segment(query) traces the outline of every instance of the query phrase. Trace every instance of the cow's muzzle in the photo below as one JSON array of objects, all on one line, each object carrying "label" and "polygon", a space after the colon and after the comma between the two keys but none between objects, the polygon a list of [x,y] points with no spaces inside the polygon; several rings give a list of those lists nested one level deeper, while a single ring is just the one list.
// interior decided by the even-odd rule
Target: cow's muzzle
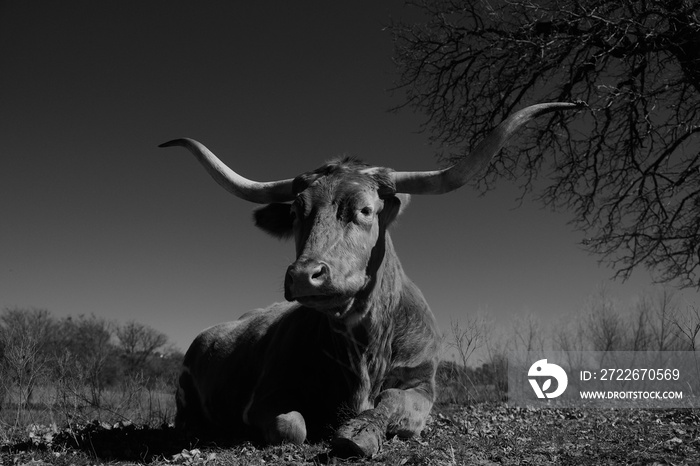
[{"label": "cow's muzzle", "polygon": [[285,298],[289,301],[298,300],[306,298],[315,298],[327,295],[331,277],[330,268],[325,262],[308,259],[300,259],[288,267],[285,279]]}]

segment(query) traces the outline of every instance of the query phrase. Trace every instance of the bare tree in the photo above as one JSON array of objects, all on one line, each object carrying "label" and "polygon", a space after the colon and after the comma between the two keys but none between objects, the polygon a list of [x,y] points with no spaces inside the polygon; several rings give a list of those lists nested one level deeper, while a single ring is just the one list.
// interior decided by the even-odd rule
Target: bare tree
[{"label": "bare tree", "polygon": [[534,314],[528,314],[524,317],[517,317],[514,321],[512,327],[512,336],[510,342],[510,350],[518,352],[543,352],[545,348],[545,341],[547,336],[540,323],[539,319]]},{"label": "bare tree", "polygon": [[583,319],[579,316],[574,317],[567,316],[560,319],[559,323],[554,328],[552,334],[552,346],[555,351],[575,352],[579,352],[588,350],[588,343],[586,337],[585,325]]},{"label": "bare tree", "polygon": [[679,330],[682,339],[686,340],[686,348],[692,351],[697,351],[698,337],[700,333],[700,308],[694,306],[690,306],[683,312],[678,315],[674,323]]},{"label": "bare tree", "polygon": [[81,397],[81,392],[86,388],[88,392],[87,400],[93,407],[100,407],[102,395],[109,376],[106,369],[111,358],[114,354],[115,348],[111,340],[114,332],[114,326],[111,322],[93,315],[88,317],[82,315],[76,318],[68,317],[60,322],[61,335],[63,339],[60,351],[63,356],[57,365],[55,377],[60,383],[58,389],[63,392],[64,397],[67,392]]},{"label": "bare tree", "polygon": [[625,349],[626,335],[627,326],[615,302],[607,296],[607,292],[603,289],[589,300],[588,305],[589,309],[586,315],[585,330],[587,337],[593,351],[609,352],[610,351],[620,351]]},{"label": "bare tree", "polygon": [[643,296],[637,306],[637,312],[639,316],[644,315],[647,321],[646,329],[645,333],[649,343],[644,347],[630,349],[665,351],[680,350],[684,346],[678,325],[674,324],[679,320],[679,309],[675,293],[667,288],[662,288],[654,293]]},{"label": "bare tree", "polygon": [[143,371],[146,362],[149,357],[153,355],[155,351],[164,346],[168,341],[167,336],[147,325],[132,321],[115,328],[115,332],[121,349],[127,365],[127,369],[129,373],[134,374]]},{"label": "bare tree", "polygon": [[574,374],[586,367],[586,357],[583,352],[589,349],[588,342],[586,338],[585,321],[579,316],[568,316],[560,318],[559,323],[552,328],[552,350],[565,352],[565,356],[568,367]]},{"label": "bare tree", "polygon": [[642,299],[630,316],[628,341],[624,348],[634,351],[644,351],[652,349],[654,345],[654,329],[651,327],[652,323],[652,310],[647,299]]},{"label": "bare tree", "polygon": [[468,367],[475,352],[484,346],[492,331],[492,324],[486,320],[482,314],[467,318],[465,324],[455,320],[451,320],[451,337],[447,345],[454,350],[460,364],[464,367]]},{"label": "bare tree", "polygon": [[700,286],[700,140],[700,2],[693,0],[448,0],[409,0],[428,17],[424,24],[392,24],[397,64],[402,74],[396,87],[406,92],[405,104],[427,114],[426,126],[436,141],[453,152],[441,154],[447,162],[462,157],[490,128],[514,110],[538,101],[586,100],[590,110],[582,114],[556,113],[515,150],[501,152],[484,179],[486,188],[497,176],[518,177],[526,193],[542,171],[549,175],[549,184],[538,193],[542,201],[550,206],[569,209],[574,213],[574,224],[589,236],[583,244],[610,262],[624,279],[640,266],[649,267],[660,281],[674,281],[682,286]]},{"label": "bare tree", "polygon": [[46,310],[38,309],[5,308],[0,316],[0,373],[3,377],[0,381],[4,387],[0,390],[3,394],[15,392],[17,396],[17,418],[18,422],[26,405],[30,402],[35,386],[47,375],[52,356],[49,351],[54,334],[55,322]]},{"label": "bare tree", "polygon": [[447,340],[447,346],[454,351],[456,358],[457,365],[449,365],[451,374],[448,374],[449,384],[457,384],[456,389],[464,396],[461,398],[455,396],[455,400],[460,399],[469,399],[469,393],[473,393],[477,391],[476,381],[472,377],[473,372],[470,367],[475,352],[484,347],[492,332],[492,324],[485,319],[483,315],[479,314],[472,317],[467,318],[465,322],[461,323],[455,320],[451,320],[451,334]]},{"label": "bare tree", "polygon": [[508,343],[504,341],[500,341],[495,338],[490,338],[486,343],[487,361],[481,366],[483,379],[492,381],[496,396],[500,399],[505,399],[508,391],[508,356],[509,354]]}]

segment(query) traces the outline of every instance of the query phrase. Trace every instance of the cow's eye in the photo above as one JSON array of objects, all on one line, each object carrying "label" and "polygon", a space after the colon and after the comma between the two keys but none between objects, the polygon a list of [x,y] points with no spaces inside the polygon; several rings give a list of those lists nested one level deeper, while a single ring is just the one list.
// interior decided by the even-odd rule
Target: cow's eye
[{"label": "cow's eye", "polygon": [[355,223],[366,225],[372,224],[374,214],[375,212],[373,206],[369,205],[361,208],[357,208],[354,211],[354,216],[351,220]]}]

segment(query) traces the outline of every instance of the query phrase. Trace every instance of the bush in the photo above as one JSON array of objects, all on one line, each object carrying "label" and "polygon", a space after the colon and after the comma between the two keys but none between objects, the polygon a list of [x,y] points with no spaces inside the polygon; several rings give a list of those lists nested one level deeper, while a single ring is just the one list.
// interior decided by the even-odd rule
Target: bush
[{"label": "bush", "polygon": [[142,422],[168,423],[174,415],[173,386],[184,355],[167,347],[167,336],[145,325],[132,322],[120,325],[92,315],[55,319],[46,309],[3,309],[0,315],[0,424],[10,428],[21,428],[27,425],[99,421],[114,422],[126,420]]}]

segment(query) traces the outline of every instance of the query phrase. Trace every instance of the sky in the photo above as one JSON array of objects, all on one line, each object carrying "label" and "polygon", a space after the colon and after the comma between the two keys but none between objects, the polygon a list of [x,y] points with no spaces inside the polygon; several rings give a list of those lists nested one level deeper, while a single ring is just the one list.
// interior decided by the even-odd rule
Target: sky
[{"label": "sky", "polygon": [[[424,117],[409,110],[393,113],[388,110],[402,102],[402,92],[389,92],[397,78],[391,37],[385,26],[393,19],[416,20],[417,14],[396,0],[345,2],[273,2],[269,1],[193,2],[170,0],[103,2],[86,1],[32,2],[0,0],[0,286],[0,307],[45,308],[56,316],[91,314],[120,322],[137,320],[167,334],[174,345],[183,351],[202,328],[239,317],[245,311],[282,300],[284,271],[294,259],[294,245],[270,237],[253,227],[251,212],[256,206],[231,196],[212,180],[189,152],[179,148],[159,149],[158,144],[179,137],[198,138],[239,174],[260,181],[293,177],[339,155],[351,154],[375,165],[402,170],[436,169],[435,148],[421,129]],[[640,269],[626,282],[609,282],[614,272],[578,246],[583,236],[571,228],[567,212],[554,213],[529,200],[519,207],[517,188],[504,182],[484,196],[469,186],[442,196],[415,196],[391,234],[406,273],[422,289],[443,331],[480,313],[506,327],[532,313],[545,324],[559,325],[581,314],[589,297],[603,285],[619,301],[631,302],[651,287],[650,274]],[[697,292],[684,292],[683,303],[696,303]]]}]

